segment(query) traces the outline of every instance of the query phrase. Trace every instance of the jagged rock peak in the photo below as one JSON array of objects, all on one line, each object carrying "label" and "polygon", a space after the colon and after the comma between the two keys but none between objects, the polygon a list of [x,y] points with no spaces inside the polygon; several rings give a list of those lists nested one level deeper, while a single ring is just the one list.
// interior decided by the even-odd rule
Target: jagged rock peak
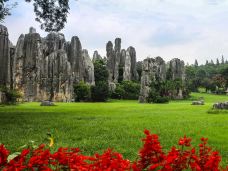
[{"label": "jagged rock peak", "polygon": [[120,52],[121,48],[121,38],[116,38],[115,41],[115,52]]},{"label": "jagged rock peak", "polygon": [[102,58],[100,54],[99,54],[97,50],[95,52],[94,50],[93,58],[93,62],[95,62],[97,60],[102,60]]},{"label": "jagged rock peak", "polygon": [[0,24],[0,34],[3,35],[8,36],[8,30],[6,26]]},{"label": "jagged rock peak", "polygon": [[36,33],[36,29],[34,27],[30,27],[29,29],[29,33],[32,34],[32,33]]}]

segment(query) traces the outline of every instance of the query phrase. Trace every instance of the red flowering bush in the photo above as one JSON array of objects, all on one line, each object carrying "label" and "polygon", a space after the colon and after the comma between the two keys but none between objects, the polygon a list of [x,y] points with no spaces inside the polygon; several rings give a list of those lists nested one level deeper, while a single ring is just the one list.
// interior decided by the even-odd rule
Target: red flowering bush
[{"label": "red flowering bush", "polygon": [[198,152],[197,153],[195,148],[191,146],[191,139],[185,136],[178,141],[179,148],[174,146],[167,154],[163,152],[162,147],[156,134],[151,134],[147,129],[144,132],[146,136],[143,140],[143,146],[139,151],[139,158],[133,162],[123,158],[121,154],[108,149],[102,154],[96,154],[93,156],[86,156],[82,154],[78,148],[59,148],[58,151],[52,154],[49,148],[42,144],[38,148],[34,149],[30,148],[22,150],[19,155],[10,160],[9,159],[10,152],[2,145],[0,145],[0,170],[5,171],[22,171],[26,170],[37,171],[92,171],[141,171],[145,170],[152,171],[154,170],[159,171],[180,171],[184,170],[203,171],[228,171],[228,167],[224,169],[220,167],[221,158],[218,152],[212,150],[207,144],[208,139],[202,137]]}]

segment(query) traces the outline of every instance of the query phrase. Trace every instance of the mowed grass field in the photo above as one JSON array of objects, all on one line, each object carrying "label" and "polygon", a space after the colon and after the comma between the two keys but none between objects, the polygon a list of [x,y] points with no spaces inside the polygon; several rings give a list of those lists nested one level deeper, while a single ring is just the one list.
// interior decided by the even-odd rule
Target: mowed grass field
[{"label": "mowed grass field", "polygon": [[38,144],[42,143],[48,131],[52,132],[55,139],[54,150],[61,146],[68,147],[78,147],[82,150],[84,154],[91,155],[97,152],[101,152],[110,147],[121,153],[126,157],[133,160],[137,157],[138,150],[142,145],[141,140],[144,136],[143,132],[146,128],[159,135],[161,143],[164,149],[167,150],[178,142],[179,138],[185,135],[192,138],[193,145],[199,144],[201,137],[208,137],[210,145],[221,153],[223,158],[223,162],[227,163],[228,159],[228,114],[208,114],[207,111],[211,108],[213,103],[219,101],[224,101],[228,100],[228,96],[223,96],[193,93],[191,98],[205,97],[206,106],[191,106],[191,100],[177,101],[173,101],[168,104],[140,104],[136,101],[112,101],[105,103],[59,103],[54,107],[39,107],[40,103],[26,103],[15,106],[0,106],[0,143],[4,144],[12,151],[16,151],[18,147],[26,144],[29,140],[33,140]]}]

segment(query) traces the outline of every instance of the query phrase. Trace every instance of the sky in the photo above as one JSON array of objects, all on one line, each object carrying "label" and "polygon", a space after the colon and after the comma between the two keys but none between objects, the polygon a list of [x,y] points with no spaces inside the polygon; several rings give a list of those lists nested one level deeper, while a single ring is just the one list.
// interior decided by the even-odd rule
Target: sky
[{"label": "sky", "polygon": [[[152,57],[160,56],[167,61],[173,58],[179,58],[190,64],[194,63],[196,58],[201,64],[208,60],[219,58],[223,55],[225,59],[228,59],[228,0],[70,0],[70,12],[68,16],[68,21],[61,32],[65,34],[66,40],[70,40],[72,36],[79,36],[83,48],[88,50],[91,56],[96,49],[102,56],[106,56],[106,43],[110,41],[114,42],[115,38],[120,37],[122,40],[122,48],[126,49],[130,46],[135,47],[137,54],[137,61],[142,60],[149,56]],[[34,26],[39,34],[44,37],[48,34],[39,29],[39,23],[36,22],[32,4],[27,3],[21,0],[19,0],[18,6],[12,10],[12,15],[6,18],[4,25],[8,27],[10,39],[15,45],[21,33],[28,34],[29,27]]]}]

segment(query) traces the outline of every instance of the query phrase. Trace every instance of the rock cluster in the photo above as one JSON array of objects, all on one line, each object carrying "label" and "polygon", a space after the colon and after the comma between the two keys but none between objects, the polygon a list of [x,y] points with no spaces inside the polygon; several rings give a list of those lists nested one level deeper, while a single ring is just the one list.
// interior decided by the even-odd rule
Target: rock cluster
[{"label": "rock cluster", "polygon": [[227,110],[228,110],[228,101],[226,102],[220,102],[216,103],[213,105],[213,109]]},{"label": "rock cluster", "polygon": [[[153,81],[157,80],[161,81],[165,81],[167,79],[167,75],[171,75],[171,80],[175,80],[179,79],[184,82],[185,78],[184,62],[176,58],[172,60],[168,63],[166,64],[164,60],[160,57],[152,58],[149,57],[143,61],[142,64],[141,84],[140,96],[139,97],[139,102],[143,103],[147,102],[147,99],[149,95],[150,90],[150,86]],[[173,97],[171,98],[176,98],[180,99],[183,98],[182,91],[182,89],[177,89],[175,94],[169,95]]]},{"label": "rock cluster", "polygon": [[94,84],[94,67],[87,50],[83,50],[80,41],[78,37],[73,37],[71,42],[66,42],[64,35],[59,33],[50,33],[44,39],[37,33],[35,29],[31,27],[28,34],[22,35],[19,38],[16,47],[14,47],[9,43],[7,28],[3,26],[0,26],[0,60],[3,61],[0,65],[0,85],[10,86],[19,90],[23,95],[25,101],[42,101],[46,100],[51,101],[62,101],[67,102],[72,100],[73,90],[73,84],[83,81],[89,84]]},{"label": "rock cluster", "polygon": [[[138,80],[138,76],[136,68],[136,52],[135,48],[130,46],[127,50],[123,49],[121,49],[121,40],[120,38],[116,38],[114,47],[113,48],[113,44],[110,40],[106,45],[107,59],[107,68],[109,72],[109,81],[110,85],[112,85],[119,82],[123,80],[129,81],[134,80]],[[110,87],[115,87],[113,86],[112,86]]]},{"label": "rock cluster", "polygon": [[204,100],[200,100],[198,101],[194,101],[193,100],[192,105],[204,105],[205,104]]}]

